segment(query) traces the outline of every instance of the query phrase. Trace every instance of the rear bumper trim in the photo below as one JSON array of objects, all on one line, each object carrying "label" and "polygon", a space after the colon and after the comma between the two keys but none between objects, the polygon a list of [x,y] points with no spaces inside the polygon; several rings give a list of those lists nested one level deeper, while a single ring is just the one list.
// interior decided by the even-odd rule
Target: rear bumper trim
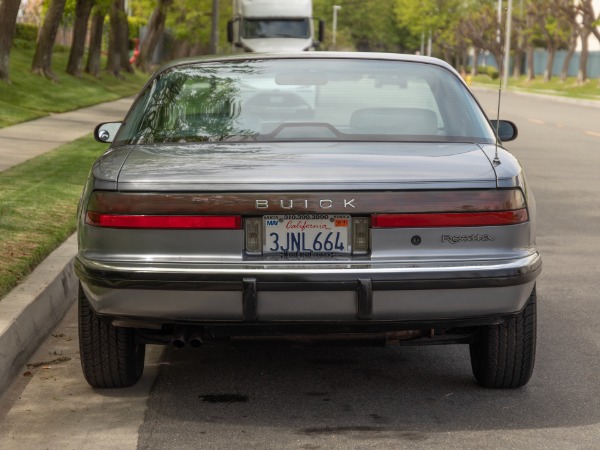
[{"label": "rear bumper trim", "polygon": [[75,270],[78,277],[87,284],[110,289],[138,289],[200,291],[244,291],[244,304],[251,319],[257,291],[359,291],[359,316],[368,317],[373,291],[440,289],[464,289],[486,287],[504,287],[525,284],[535,280],[541,272],[542,262],[539,253],[524,258],[502,261],[482,261],[477,264],[422,266],[375,264],[328,268],[305,269],[291,268],[266,269],[262,266],[244,264],[216,268],[212,266],[199,266],[192,269],[185,269],[171,266],[129,265],[91,261],[79,255],[75,259]]}]

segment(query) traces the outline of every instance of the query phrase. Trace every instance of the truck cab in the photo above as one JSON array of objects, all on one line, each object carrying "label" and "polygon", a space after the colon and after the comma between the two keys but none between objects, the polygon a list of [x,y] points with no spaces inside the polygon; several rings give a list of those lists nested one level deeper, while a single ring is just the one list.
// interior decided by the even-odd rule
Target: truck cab
[{"label": "truck cab", "polygon": [[234,0],[234,17],[228,24],[228,40],[236,47],[241,48],[248,52],[295,52],[313,50],[323,41],[324,28],[323,20],[318,22],[318,29],[316,33],[312,13],[312,0]]}]

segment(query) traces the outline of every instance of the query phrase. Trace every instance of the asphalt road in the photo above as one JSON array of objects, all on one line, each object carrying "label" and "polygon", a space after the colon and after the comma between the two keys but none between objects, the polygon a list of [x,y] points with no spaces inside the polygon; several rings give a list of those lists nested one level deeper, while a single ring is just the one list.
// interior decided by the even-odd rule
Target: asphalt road
[{"label": "asphalt road", "polygon": [[[519,124],[520,137],[507,146],[524,164],[529,183],[536,195],[538,210],[538,244],[544,259],[544,271],[538,283],[538,352],[533,379],[524,389],[509,391],[486,390],[477,386],[471,375],[467,346],[362,348],[358,347],[300,348],[209,344],[198,350],[150,348],[142,383],[131,389],[96,391],[88,387],[81,375],[77,350],[77,329],[74,309],[50,337],[2,400],[0,407],[0,448],[27,448],[72,449],[87,448],[153,449],[182,448],[273,449],[424,448],[465,449],[498,448],[561,449],[600,448],[600,299],[595,283],[600,274],[600,175],[600,109],[511,94],[504,95],[501,116]],[[495,117],[497,92],[477,92],[489,116]]]}]

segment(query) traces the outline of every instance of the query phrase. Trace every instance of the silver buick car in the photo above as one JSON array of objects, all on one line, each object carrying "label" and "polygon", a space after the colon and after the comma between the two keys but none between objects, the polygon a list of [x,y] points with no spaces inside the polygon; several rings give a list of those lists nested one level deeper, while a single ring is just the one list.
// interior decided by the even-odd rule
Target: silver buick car
[{"label": "silver buick car", "polygon": [[142,375],[146,343],[197,347],[213,339],[247,340],[278,339],[312,342],[339,340],[410,345],[468,343],[474,379],[489,388],[515,388],[527,384],[534,366],[536,337],[536,281],[542,266],[535,242],[535,202],[519,163],[501,144],[518,136],[514,123],[488,118],[455,69],[435,58],[390,54],[309,52],[289,55],[250,55],[177,61],[157,71],[142,90],[123,122],[99,124],[95,132],[96,140],[112,145],[94,164],[79,205],[76,273],[80,279],[79,316],[81,361],[86,381],[95,388],[132,386]]}]

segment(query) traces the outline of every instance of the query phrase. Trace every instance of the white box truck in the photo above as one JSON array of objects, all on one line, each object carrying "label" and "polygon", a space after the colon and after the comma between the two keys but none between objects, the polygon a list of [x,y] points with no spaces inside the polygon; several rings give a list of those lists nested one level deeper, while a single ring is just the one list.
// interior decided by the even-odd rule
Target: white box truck
[{"label": "white box truck", "polygon": [[315,21],[312,16],[312,0],[234,0],[234,17],[228,24],[228,40],[237,47],[249,52],[294,52],[312,50],[316,48],[323,39],[324,25],[322,20],[318,21],[317,37],[315,37]]}]

